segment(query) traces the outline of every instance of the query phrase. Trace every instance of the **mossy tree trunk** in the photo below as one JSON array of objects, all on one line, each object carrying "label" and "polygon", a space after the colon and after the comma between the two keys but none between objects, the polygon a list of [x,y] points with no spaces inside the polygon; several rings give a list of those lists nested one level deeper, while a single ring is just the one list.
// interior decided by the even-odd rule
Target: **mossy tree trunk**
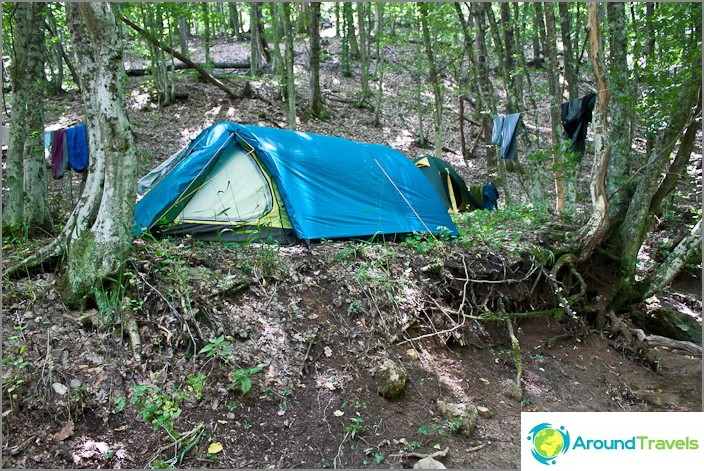
[{"label": "mossy tree trunk", "polygon": [[45,54],[44,43],[44,28],[47,5],[40,3],[17,3],[15,11],[14,59],[12,68],[13,102],[6,166],[6,182],[8,190],[3,213],[3,222],[7,228],[13,231],[27,229],[31,232],[49,229],[50,221],[47,205],[47,179],[43,148],[43,132],[44,126],[42,82],[43,78]]},{"label": "mossy tree trunk", "polygon": [[135,197],[136,161],[136,149],[126,112],[124,88],[124,66],[121,47],[110,3],[67,3],[67,20],[77,60],[88,133],[91,161],[84,191],[65,231],[70,231],[67,245],[65,279],[70,301],[77,302],[95,290],[99,290],[111,278],[118,278],[128,256],[132,240],[131,225]]}]

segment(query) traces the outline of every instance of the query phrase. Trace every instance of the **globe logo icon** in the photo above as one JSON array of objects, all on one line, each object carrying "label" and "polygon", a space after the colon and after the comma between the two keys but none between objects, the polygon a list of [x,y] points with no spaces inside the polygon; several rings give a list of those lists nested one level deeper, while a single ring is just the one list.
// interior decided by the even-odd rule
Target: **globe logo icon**
[{"label": "globe logo icon", "polygon": [[528,440],[532,442],[532,456],[539,462],[546,465],[554,465],[558,456],[567,452],[570,442],[570,437],[564,426],[557,428],[548,423],[541,423],[533,428],[529,433]]}]

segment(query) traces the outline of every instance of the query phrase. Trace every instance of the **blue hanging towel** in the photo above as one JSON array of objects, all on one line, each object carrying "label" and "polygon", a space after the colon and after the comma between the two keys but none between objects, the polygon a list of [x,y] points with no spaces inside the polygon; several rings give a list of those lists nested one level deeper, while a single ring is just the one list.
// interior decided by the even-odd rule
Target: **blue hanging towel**
[{"label": "blue hanging towel", "polygon": [[515,154],[518,123],[521,117],[521,113],[507,115],[499,114],[494,117],[494,123],[492,131],[492,143],[496,144],[500,144],[501,148],[500,153],[502,159],[507,160],[512,160]]},{"label": "blue hanging towel", "polygon": [[72,169],[77,172],[80,173],[87,169],[89,162],[89,157],[88,144],[85,123],[77,126],[71,127],[66,129],[66,139],[68,150],[69,160],[69,164]]},{"label": "blue hanging towel", "polygon": [[483,203],[484,209],[493,210],[497,208],[499,194],[497,189],[493,183],[490,182],[482,186]]}]

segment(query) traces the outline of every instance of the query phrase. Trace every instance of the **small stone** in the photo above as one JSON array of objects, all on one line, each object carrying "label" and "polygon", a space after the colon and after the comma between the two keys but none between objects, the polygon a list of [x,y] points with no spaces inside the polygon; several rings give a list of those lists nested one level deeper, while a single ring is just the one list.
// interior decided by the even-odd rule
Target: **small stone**
[{"label": "small stone", "polygon": [[58,395],[65,395],[68,391],[68,387],[60,383],[56,382],[52,384],[52,387]]},{"label": "small stone", "polygon": [[447,469],[445,465],[431,457],[427,457],[420,460],[414,464],[413,469]]},{"label": "small stone", "polygon": [[522,391],[520,387],[516,382],[511,379],[506,379],[501,383],[503,388],[503,393],[506,397],[520,401],[522,398]]},{"label": "small stone", "polygon": [[419,359],[419,355],[417,351],[416,350],[411,348],[406,351],[407,356],[411,359],[413,360],[417,360]]},{"label": "small stone", "polygon": [[484,418],[489,419],[493,417],[493,413],[487,407],[481,406],[477,406],[478,415]]},{"label": "small stone", "polygon": [[71,380],[69,386],[71,387],[69,388],[75,389],[79,387],[82,384],[80,380],[75,378]]},{"label": "small stone", "polygon": [[386,360],[382,366],[380,371],[377,391],[383,398],[392,399],[397,397],[404,391],[406,384],[407,374],[405,370],[403,369],[392,360]]},{"label": "small stone", "polygon": [[444,417],[455,424],[459,432],[467,436],[471,435],[475,429],[478,416],[478,410],[473,404],[465,403],[449,403],[439,400],[436,403],[439,410]]}]

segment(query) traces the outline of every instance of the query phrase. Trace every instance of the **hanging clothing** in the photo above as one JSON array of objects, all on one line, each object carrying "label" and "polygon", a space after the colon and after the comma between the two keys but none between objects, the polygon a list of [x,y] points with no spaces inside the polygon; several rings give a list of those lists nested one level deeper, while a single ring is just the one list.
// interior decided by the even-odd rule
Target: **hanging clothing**
[{"label": "hanging clothing", "polygon": [[483,186],[482,191],[484,208],[488,210],[493,210],[497,208],[499,196],[498,190],[491,181]]},{"label": "hanging clothing", "polygon": [[44,147],[45,149],[49,149],[51,147],[53,138],[54,131],[44,131],[43,136],[44,143]]},{"label": "hanging clothing", "polygon": [[518,124],[521,118],[521,113],[507,115],[499,114],[494,117],[494,123],[492,133],[492,144],[500,144],[501,148],[500,153],[501,159],[510,160],[514,158],[516,146]]},{"label": "hanging clothing", "polygon": [[89,162],[88,144],[85,124],[71,127],[66,129],[66,137],[68,148],[68,152],[69,164],[74,171],[81,173],[87,169]]},{"label": "hanging clothing", "polygon": [[585,144],[588,124],[592,121],[592,114],[596,100],[596,93],[592,92],[579,99],[568,102],[561,105],[561,120],[564,130],[564,138],[571,141],[569,149],[582,155],[585,150]]},{"label": "hanging clothing", "polygon": [[64,129],[60,129],[53,132],[51,147],[51,171],[54,179],[59,179],[63,177],[68,165],[68,157],[66,137]]}]

